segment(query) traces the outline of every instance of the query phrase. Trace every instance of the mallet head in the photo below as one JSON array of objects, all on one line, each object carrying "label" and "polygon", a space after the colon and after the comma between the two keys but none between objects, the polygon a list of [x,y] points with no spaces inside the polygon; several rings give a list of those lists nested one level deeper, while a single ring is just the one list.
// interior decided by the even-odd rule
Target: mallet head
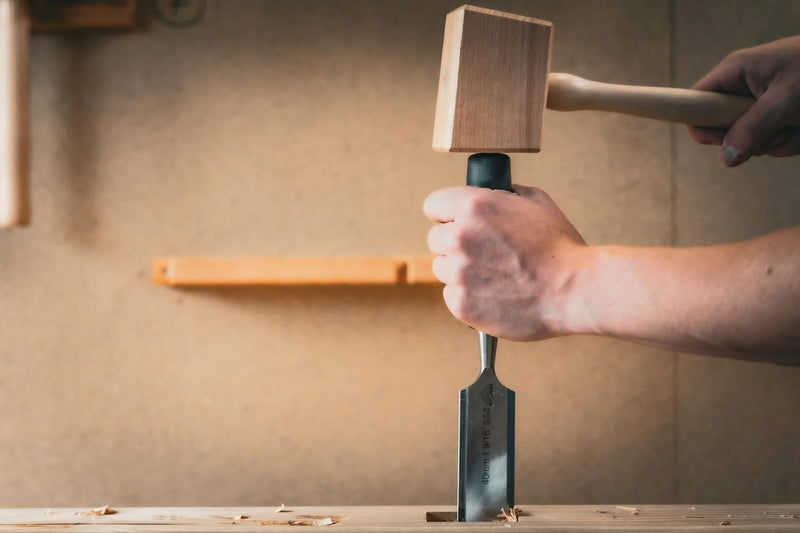
[{"label": "mallet head", "polygon": [[438,151],[461,152],[538,152],[540,148],[541,128],[547,93],[552,24],[546,21],[472,6],[463,6],[447,14],[434,131],[433,148]]}]

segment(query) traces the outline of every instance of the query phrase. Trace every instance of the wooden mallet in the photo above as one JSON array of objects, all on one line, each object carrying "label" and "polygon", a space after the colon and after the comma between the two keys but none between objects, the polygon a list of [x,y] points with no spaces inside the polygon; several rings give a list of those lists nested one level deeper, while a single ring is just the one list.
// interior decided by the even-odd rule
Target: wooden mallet
[{"label": "wooden mallet", "polygon": [[[569,74],[549,74],[552,23],[541,20],[464,5],[447,15],[433,141],[434,150],[454,152],[479,152],[468,158],[467,185],[511,191],[510,158],[501,152],[536,152],[540,151],[542,122],[545,107],[561,111],[584,110],[609,111],[699,126],[728,127],[752,105],[753,99],[685,89],[628,86],[591,82]],[[504,509],[514,509],[514,394],[499,382],[493,370],[497,338],[480,332],[482,367],[480,377],[473,385],[461,391],[458,482],[458,521],[492,520]]]},{"label": "wooden mallet", "polygon": [[594,82],[569,74],[549,73],[552,24],[546,21],[470,6],[462,6],[447,15],[440,75],[433,144],[435,150],[453,152],[536,152],[540,151],[542,122],[545,105],[550,109],[561,111],[589,110],[608,111],[698,126],[729,127],[754,103],[752,98],[679,88],[632,86]]}]

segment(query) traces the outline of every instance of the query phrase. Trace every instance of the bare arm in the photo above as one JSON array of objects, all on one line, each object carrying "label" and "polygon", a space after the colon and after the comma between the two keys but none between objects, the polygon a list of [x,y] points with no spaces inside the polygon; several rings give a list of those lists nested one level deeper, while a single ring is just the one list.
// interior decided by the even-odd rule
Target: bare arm
[{"label": "bare arm", "polygon": [[577,275],[566,313],[570,329],[575,332],[601,334],[677,350],[800,365],[800,226],[739,243],[695,248],[660,248],[598,247],[590,250],[591,257]]},{"label": "bare arm", "polygon": [[445,284],[444,301],[457,319],[496,336],[517,340],[533,340],[569,334],[594,334],[614,337],[675,350],[800,365],[800,228],[793,228],[741,243],[695,248],[642,248],[613,246],[589,247],[549,197],[540,189],[515,186],[519,195],[463,187],[434,192],[423,207],[430,218],[440,223],[429,233],[429,247],[439,256],[434,262],[434,272]]}]

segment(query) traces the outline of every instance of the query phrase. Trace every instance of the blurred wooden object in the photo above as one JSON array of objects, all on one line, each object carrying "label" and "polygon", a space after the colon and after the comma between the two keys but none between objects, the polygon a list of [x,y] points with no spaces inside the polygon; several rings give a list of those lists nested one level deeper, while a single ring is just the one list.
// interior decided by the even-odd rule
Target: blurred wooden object
[{"label": "blurred wooden object", "polygon": [[136,0],[0,0],[0,228],[29,225],[31,216],[31,207],[29,187],[30,153],[29,96],[30,91],[29,68],[30,57],[29,50],[31,29],[41,31],[81,29],[130,29],[135,26]]},{"label": "blurred wooden object", "polygon": [[409,257],[406,261],[406,278],[408,284],[433,284],[440,283],[438,279],[433,275],[432,266],[434,256],[419,256],[417,257]]},{"label": "blurred wooden object", "polygon": [[136,24],[137,0],[31,0],[32,24],[32,31],[54,31],[83,29],[110,30],[132,30]]},{"label": "blurred wooden object", "polygon": [[348,285],[396,285],[437,283],[430,270],[432,259],[423,257],[406,259],[394,257],[376,257],[254,257],[234,258],[178,257],[156,259],[153,264],[152,275],[156,283],[173,286],[271,286]]},{"label": "blurred wooden object", "polygon": [[29,59],[30,19],[27,0],[0,0],[0,227],[24,226],[30,223],[29,175],[30,141],[29,110]]},{"label": "blurred wooden object", "polygon": [[155,262],[153,272],[155,281],[163,284],[179,286],[228,285],[325,285],[348,284],[358,285],[381,284],[396,284],[403,274],[404,262],[393,258],[371,257],[330,257],[308,258],[284,257],[216,258],[163,258]]}]

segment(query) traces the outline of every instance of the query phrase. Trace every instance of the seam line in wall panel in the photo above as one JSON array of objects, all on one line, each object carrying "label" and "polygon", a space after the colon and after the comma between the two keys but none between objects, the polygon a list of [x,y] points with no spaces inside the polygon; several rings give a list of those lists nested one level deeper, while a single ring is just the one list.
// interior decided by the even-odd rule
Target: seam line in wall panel
[{"label": "seam line in wall panel", "polygon": [[[672,503],[678,502],[680,493],[679,458],[679,417],[678,390],[680,354],[674,351],[671,355],[672,371],[671,379],[672,421],[672,462],[671,466],[672,474]],[[675,170],[677,163],[677,131],[678,125],[671,124],[669,132],[669,167],[668,171],[670,186],[669,198],[670,206],[669,212],[670,226],[670,244],[673,248],[678,245],[677,210],[677,182]],[[669,12],[669,76],[670,86],[675,87],[677,82],[676,61],[677,39],[677,0],[669,0],[668,6]]]}]

